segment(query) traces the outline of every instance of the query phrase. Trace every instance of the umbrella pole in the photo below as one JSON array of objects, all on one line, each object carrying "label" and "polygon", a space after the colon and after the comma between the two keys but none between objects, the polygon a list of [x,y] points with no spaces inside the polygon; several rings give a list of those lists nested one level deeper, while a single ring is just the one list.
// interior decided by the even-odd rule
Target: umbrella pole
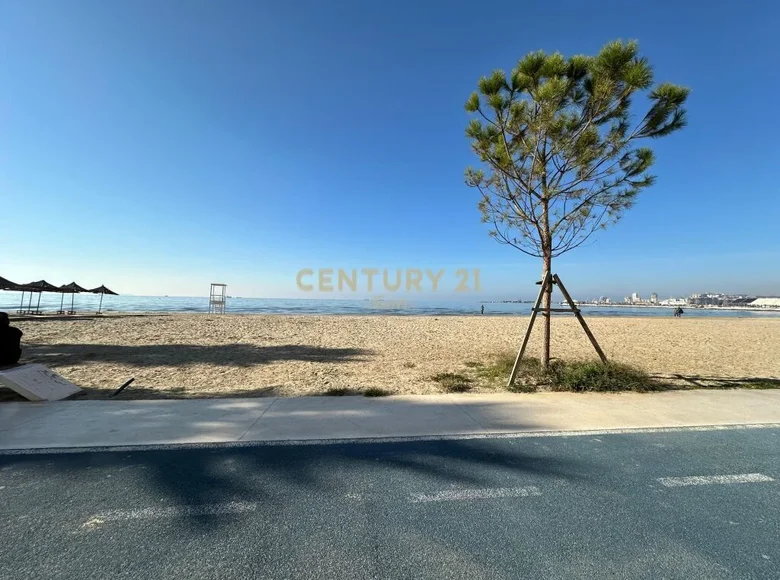
[{"label": "umbrella pole", "polygon": [[39,292],[39,295],[36,308],[36,314],[40,314],[40,302],[42,294],[42,292]]},{"label": "umbrella pole", "polygon": [[74,311],[74,303],[75,293],[73,293],[72,296],[71,310],[70,311],[72,314]]},{"label": "umbrella pole", "polygon": [[20,308],[18,313],[21,314],[23,313],[23,303],[25,292],[26,291],[22,291],[21,301],[20,304]]},{"label": "umbrella pole", "polygon": [[98,313],[99,314],[101,313],[102,305],[103,293],[101,293],[100,296],[100,301]]},{"label": "umbrella pole", "polygon": [[28,309],[28,313],[31,313],[31,308],[32,292],[30,292],[29,295]]},{"label": "umbrella pole", "polygon": [[64,311],[63,312],[64,295],[64,291],[62,294],[61,292],[61,304],[59,314],[62,314]]}]

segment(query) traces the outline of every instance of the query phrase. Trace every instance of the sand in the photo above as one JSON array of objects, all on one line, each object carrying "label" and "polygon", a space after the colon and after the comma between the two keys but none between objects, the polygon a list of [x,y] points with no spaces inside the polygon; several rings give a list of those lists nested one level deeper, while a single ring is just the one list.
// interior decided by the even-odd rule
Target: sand
[{"label": "sand", "polygon": [[[77,319],[49,319],[21,320],[14,323],[23,330],[24,361],[44,363],[87,391],[90,398],[103,398],[132,376],[136,381],[120,396],[124,398],[245,396],[289,396],[323,394],[327,389],[344,388],[360,391],[375,386],[396,394],[421,394],[442,392],[441,386],[430,378],[438,372],[467,372],[466,362],[488,362],[497,354],[516,351],[528,321],[526,317],[464,316],[435,317],[411,316],[172,315],[112,316]],[[669,318],[590,318],[590,326],[610,359],[635,365],[657,376],[670,377],[692,386],[711,379],[780,378],[780,319]],[[572,317],[554,317],[552,355],[562,358],[596,358],[588,340]],[[527,354],[537,357],[540,351],[540,326],[532,338]],[[474,384],[474,392],[498,389],[496,385]]]}]

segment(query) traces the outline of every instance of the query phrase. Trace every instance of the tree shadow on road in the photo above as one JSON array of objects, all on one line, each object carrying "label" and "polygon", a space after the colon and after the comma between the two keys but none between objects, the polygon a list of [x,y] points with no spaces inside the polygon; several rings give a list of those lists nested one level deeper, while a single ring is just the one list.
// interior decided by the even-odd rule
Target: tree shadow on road
[{"label": "tree shadow on road", "polygon": [[[37,480],[52,478],[77,485],[91,498],[100,497],[101,501],[90,503],[89,510],[99,517],[101,511],[171,505],[199,506],[231,502],[259,502],[281,508],[302,498],[341,497],[348,493],[359,494],[363,501],[400,495],[403,501],[410,491],[426,492],[439,489],[513,487],[528,485],[528,476],[564,481],[588,480],[588,467],[578,459],[558,459],[547,456],[528,439],[509,447],[506,442],[482,439],[441,439],[410,442],[336,442],[329,444],[267,444],[186,446],[146,450],[135,448],[114,451],[16,454],[0,455],[0,475],[3,469],[22,470]],[[228,516],[184,515],[190,525],[201,532],[211,532],[231,521]],[[397,486],[399,482],[411,482],[420,487]]]}]

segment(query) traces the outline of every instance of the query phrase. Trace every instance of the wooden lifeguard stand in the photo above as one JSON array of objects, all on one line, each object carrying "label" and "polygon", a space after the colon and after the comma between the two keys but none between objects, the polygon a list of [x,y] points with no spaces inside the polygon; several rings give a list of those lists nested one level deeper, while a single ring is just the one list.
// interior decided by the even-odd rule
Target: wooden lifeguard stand
[{"label": "wooden lifeguard stand", "polygon": [[226,298],[227,298],[226,291],[226,284],[216,283],[212,283],[210,288],[209,307],[209,313],[224,314],[225,312]]}]

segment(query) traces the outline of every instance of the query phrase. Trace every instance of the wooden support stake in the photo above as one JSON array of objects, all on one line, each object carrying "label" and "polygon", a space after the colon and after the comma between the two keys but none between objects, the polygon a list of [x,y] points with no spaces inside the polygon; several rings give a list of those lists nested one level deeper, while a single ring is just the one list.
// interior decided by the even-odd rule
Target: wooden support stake
[{"label": "wooden support stake", "polygon": [[597,342],[594,336],[587,325],[579,310],[574,303],[571,297],[565,288],[557,274],[556,273],[553,277],[554,282],[559,288],[562,294],[571,307],[577,319],[580,323],[584,331],[588,337],[603,363],[607,363],[607,358]]},{"label": "wooden support stake", "polygon": [[[536,316],[539,312],[544,316],[549,316],[549,312],[569,312],[573,313],[581,325],[584,331],[603,363],[607,363],[607,358],[597,342],[593,334],[584,319],[581,313],[563,284],[557,274],[552,275],[549,272],[543,280],[536,283],[541,285],[539,294],[532,310],[531,317],[522,344],[515,360],[513,368],[508,382],[507,387],[511,387],[516,378],[523,355],[529,341]],[[561,291],[570,308],[553,308],[547,309],[539,307],[548,286],[557,285]]]},{"label": "wooden support stake", "polygon": [[548,284],[552,284],[552,277],[548,271],[546,276],[542,281],[540,291],[534,306],[524,339],[518,353],[508,382],[507,387],[511,387],[516,377],[522,357],[529,341],[534,323],[546,288]]}]

